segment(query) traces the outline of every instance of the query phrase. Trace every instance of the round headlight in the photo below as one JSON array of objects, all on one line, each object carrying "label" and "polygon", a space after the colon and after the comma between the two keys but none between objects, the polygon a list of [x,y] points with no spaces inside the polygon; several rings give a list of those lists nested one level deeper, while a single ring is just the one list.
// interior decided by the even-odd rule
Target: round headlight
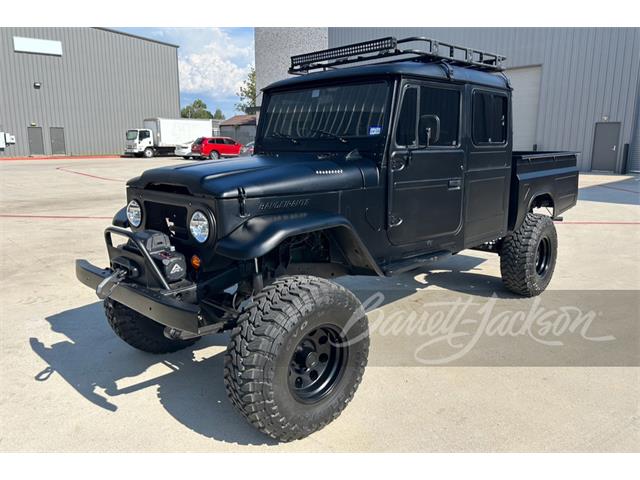
[{"label": "round headlight", "polygon": [[208,239],[210,227],[209,226],[209,222],[206,216],[200,211],[195,211],[191,217],[189,226],[191,234],[199,243],[204,243]]},{"label": "round headlight", "polygon": [[128,221],[132,226],[137,228],[141,225],[142,217],[142,210],[139,204],[136,200],[131,200],[127,206],[126,212]]}]

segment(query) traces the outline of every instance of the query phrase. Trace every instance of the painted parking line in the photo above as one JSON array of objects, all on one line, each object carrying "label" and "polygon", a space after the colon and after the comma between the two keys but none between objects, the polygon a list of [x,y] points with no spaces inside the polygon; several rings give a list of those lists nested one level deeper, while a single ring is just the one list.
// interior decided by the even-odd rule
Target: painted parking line
[{"label": "painted parking line", "polygon": [[0,218],[18,218],[41,219],[59,219],[82,220],[88,219],[91,220],[110,220],[114,217],[110,216],[91,216],[69,215],[48,215],[26,214],[0,214]]},{"label": "painted parking line", "polygon": [[100,176],[91,174],[70,169],[66,167],[56,167],[56,170],[64,172],[69,173],[75,174],[101,180],[117,182],[124,182],[127,180],[122,179],[118,179]]},{"label": "painted parking line", "polygon": [[562,224],[573,225],[640,225],[640,221],[556,221],[555,224],[564,225]]}]

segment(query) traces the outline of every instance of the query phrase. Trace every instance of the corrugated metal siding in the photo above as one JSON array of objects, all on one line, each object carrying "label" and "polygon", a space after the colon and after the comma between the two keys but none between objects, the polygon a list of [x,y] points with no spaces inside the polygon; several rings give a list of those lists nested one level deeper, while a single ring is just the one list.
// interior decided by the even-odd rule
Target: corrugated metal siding
[{"label": "corrugated metal siding", "polygon": [[628,165],[628,172],[640,173],[640,80],[639,78],[637,89],[636,112],[635,124],[632,139],[632,143],[630,147]]},{"label": "corrugated metal siding", "polygon": [[[535,142],[540,150],[574,150],[580,152],[580,169],[590,170],[595,124],[605,116],[611,121],[622,121],[622,142],[618,151],[623,152],[624,143],[630,143],[636,114],[637,88],[640,65],[640,29],[635,28],[372,28],[333,28],[329,29],[329,47],[333,47],[385,36],[429,36],[440,40],[500,53],[508,57],[507,68],[542,65],[540,100]],[[622,153],[618,160],[618,170],[622,168]]]},{"label": "corrugated metal siding", "polygon": [[[88,28],[1,28],[0,36],[0,127],[16,136],[17,143],[0,152],[0,156],[28,156],[27,128],[32,122],[43,128],[45,153],[51,153],[50,127],[63,127],[68,155],[121,153],[124,149],[124,136],[127,128],[141,127],[143,119],[149,117],[179,117],[179,88],[177,51],[174,47],[98,29]],[[62,42],[63,57],[13,52],[13,36],[58,40]],[[41,89],[35,90],[32,84],[37,81],[42,83]]]}]

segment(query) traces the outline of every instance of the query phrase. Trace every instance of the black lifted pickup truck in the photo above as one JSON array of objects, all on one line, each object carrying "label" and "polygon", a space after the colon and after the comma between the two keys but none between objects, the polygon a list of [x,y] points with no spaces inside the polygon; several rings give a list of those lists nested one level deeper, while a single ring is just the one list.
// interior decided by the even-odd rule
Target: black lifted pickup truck
[{"label": "black lifted pickup truck", "polygon": [[[539,295],[551,281],[557,254],[557,237],[553,220],[576,203],[578,176],[575,154],[567,152],[512,152],[511,89],[499,55],[415,37],[400,40],[390,37],[292,57],[290,74],[299,74],[265,88],[253,156],[234,160],[198,162],[149,170],[127,183],[127,206],[117,213],[105,233],[109,264],[104,270],[79,259],[76,263],[77,278],[104,299],[107,320],[117,335],[133,347],[152,353],[172,352],[191,345],[202,335],[232,331],[224,365],[224,380],[230,401],[253,426],[279,441],[303,438],[334,420],[355,394],[367,362],[369,344],[367,318],[360,302],[352,293],[330,279],[345,275],[392,275],[427,265],[432,261],[474,247],[499,254],[504,287],[523,296]],[[113,237],[123,238],[123,244],[114,243]],[[545,206],[549,215],[536,213]]]}]

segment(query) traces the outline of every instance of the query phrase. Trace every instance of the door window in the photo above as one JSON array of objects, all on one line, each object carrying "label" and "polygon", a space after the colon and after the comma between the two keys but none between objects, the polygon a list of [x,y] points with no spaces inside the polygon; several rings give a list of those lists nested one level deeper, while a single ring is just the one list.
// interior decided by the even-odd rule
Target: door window
[{"label": "door window", "polygon": [[139,140],[143,140],[150,137],[150,132],[146,131],[140,131],[139,134]]},{"label": "door window", "polygon": [[476,91],[473,95],[472,120],[472,138],[475,145],[505,144],[507,136],[507,97],[501,94]]},{"label": "door window", "polygon": [[409,146],[414,146],[416,141],[417,119],[417,111],[418,89],[414,87],[410,87],[405,92],[398,121],[396,135],[396,142],[398,145]]},{"label": "door window", "polygon": [[409,87],[405,92],[396,131],[396,144],[404,146],[427,146],[427,131],[419,131],[420,119],[425,114],[436,118],[440,128],[439,139],[431,142],[430,146],[450,147],[459,145],[460,92],[456,90],[427,86],[419,87]]}]

